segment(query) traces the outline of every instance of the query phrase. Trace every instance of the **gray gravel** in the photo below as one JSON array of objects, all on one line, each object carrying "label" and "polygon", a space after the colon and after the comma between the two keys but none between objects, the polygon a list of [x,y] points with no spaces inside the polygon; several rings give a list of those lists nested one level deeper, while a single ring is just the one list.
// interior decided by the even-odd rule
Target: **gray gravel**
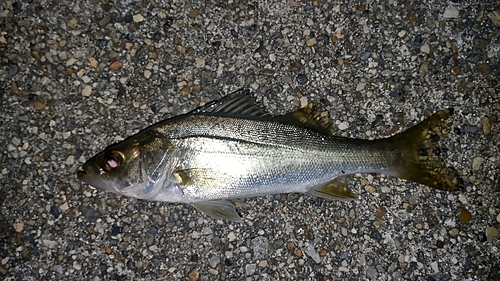
[{"label": "gray gravel", "polygon": [[[4,280],[348,280],[368,279],[387,280],[500,280],[499,230],[500,226],[499,118],[500,114],[500,7],[497,1],[378,1],[367,3],[352,1],[301,1],[293,0],[250,2],[231,0],[210,4],[199,1],[48,1],[1,1],[0,6],[0,78],[1,126],[0,145],[0,277]],[[243,224],[213,220],[189,206],[142,201],[93,190],[76,179],[76,173],[83,162],[107,146],[165,118],[179,115],[240,88],[248,89],[272,114],[282,114],[319,99],[332,115],[338,135],[361,138],[383,137],[405,129],[444,107],[456,108],[447,161],[461,174],[466,187],[462,192],[446,193],[386,176],[359,174],[351,184],[360,199],[350,202],[331,202],[293,193],[244,199],[248,207],[242,208]]]}]

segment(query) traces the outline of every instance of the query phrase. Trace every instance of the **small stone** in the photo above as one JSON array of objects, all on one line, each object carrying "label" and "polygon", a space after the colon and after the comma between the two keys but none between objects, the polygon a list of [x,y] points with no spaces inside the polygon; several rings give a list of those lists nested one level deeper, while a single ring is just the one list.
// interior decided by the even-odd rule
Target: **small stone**
[{"label": "small stone", "polygon": [[401,30],[398,34],[399,37],[404,37],[405,36],[407,32],[405,30]]},{"label": "small stone", "polygon": [[349,127],[349,123],[347,122],[342,122],[338,125],[338,129],[341,130],[345,130]]},{"label": "small stone", "polygon": [[430,48],[429,44],[424,44],[420,47],[420,51],[424,53],[429,54],[430,52]]},{"label": "small stone", "polygon": [[123,63],[117,60],[116,60],[112,62],[109,67],[110,67],[111,70],[116,71],[121,69],[123,65]]},{"label": "small stone", "polygon": [[480,63],[482,64],[478,64],[476,69],[479,73],[484,74],[488,73],[490,71],[490,67],[489,64],[485,63]]},{"label": "small stone", "polygon": [[189,281],[197,281],[199,278],[199,272],[197,270],[193,270],[195,271],[190,272],[188,276],[189,277]]},{"label": "small stone", "polygon": [[150,70],[145,70],[144,72],[144,76],[147,80],[148,79],[150,78],[152,74]]},{"label": "small stone", "polygon": [[438,262],[435,261],[430,264],[430,265],[434,272],[437,273],[439,272],[439,269]]},{"label": "small stone", "polygon": [[316,42],[316,38],[311,38],[307,40],[307,46],[311,46],[309,47],[316,45],[317,41]]},{"label": "small stone", "polygon": [[69,166],[74,164],[74,155],[69,155],[71,156],[68,156],[65,162],[66,165],[70,165]]},{"label": "small stone", "polygon": [[62,212],[58,205],[52,205],[50,209],[50,213],[57,219],[61,214]]},{"label": "small stone", "polygon": [[471,213],[466,209],[465,208],[461,208],[461,210],[459,214],[458,215],[458,219],[460,223],[465,224],[469,223],[472,217]]},{"label": "small stone", "polygon": [[193,10],[186,15],[190,18],[194,18],[198,16],[199,15],[199,11],[197,9]]},{"label": "small stone", "polygon": [[460,74],[460,67],[458,66],[452,66],[451,69],[452,73],[456,75]]},{"label": "small stone", "polygon": [[315,261],[313,262],[319,263],[321,261],[320,256],[317,252],[312,244],[309,244],[307,248],[304,251],[304,253],[312,259]]},{"label": "small stone", "polygon": [[492,243],[494,239],[498,236],[499,232],[498,232],[497,228],[493,227],[489,227],[486,229],[486,233],[487,241],[490,243]]},{"label": "small stone", "polygon": [[201,86],[199,85],[195,85],[192,87],[192,91],[196,93],[199,93],[201,90]]},{"label": "small stone", "polygon": [[83,96],[87,97],[91,95],[93,87],[92,89],[92,86],[88,85],[87,86],[86,85],[82,91],[82,96]]},{"label": "small stone", "polygon": [[38,100],[36,100],[33,104],[34,109],[37,110],[41,110],[43,109],[48,105],[42,101]]},{"label": "small stone", "polygon": [[125,42],[123,46],[126,50],[131,50],[133,48],[134,44],[135,43],[129,42]]},{"label": "small stone", "polygon": [[19,219],[16,219],[16,220],[13,225],[14,228],[16,232],[21,233],[24,231],[25,227],[25,226],[24,222]]},{"label": "small stone", "polygon": [[253,239],[252,239],[250,243],[250,247],[253,251],[253,256],[255,260],[259,259],[267,255],[269,248],[269,242],[267,238],[263,236],[258,236]]},{"label": "small stone", "polygon": [[427,72],[428,74],[429,67],[429,63],[428,61],[424,61],[421,65],[419,69],[419,75],[422,77],[426,76]]},{"label": "small stone", "polygon": [[76,29],[76,28],[78,24],[78,19],[74,17],[72,18],[68,21],[66,25],[71,29]]},{"label": "small stone", "polygon": [[463,126],[463,130],[464,132],[474,134],[478,133],[479,129],[480,128],[474,125],[467,124]]},{"label": "small stone", "polygon": [[205,59],[201,58],[195,58],[195,65],[197,68],[201,68],[205,66]]},{"label": "small stone", "polygon": [[105,254],[109,255],[113,253],[113,248],[111,246],[107,245],[105,247]]},{"label": "small stone", "polygon": [[440,240],[437,240],[436,243],[436,247],[439,248],[443,248],[444,246],[444,242]]},{"label": "small stone", "polygon": [[307,76],[303,74],[299,74],[298,76],[297,74],[297,82],[302,85],[306,84],[308,80]]},{"label": "small stone", "polygon": [[255,273],[256,269],[256,264],[247,264],[245,267],[245,271],[247,276],[253,275]]},{"label": "small stone", "polygon": [[482,157],[478,156],[479,157],[475,157],[473,160],[472,166],[472,170],[473,172],[477,172],[480,168],[480,167],[484,160]]},{"label": "small stone", "polygon": [[450,236],[454,237],[458,236],[459,232],[460,231],[456,228],[452,228],[449,232]]},{"label": "small stone", "polygon": [[308,101],[307,97],[301,97],[300,100],[300,105],[301,107],[305,107],[308,103]]},{"label": "small stone", "polygon": [[451,6],[448,6],[444,12],[443,16],[445,19],[448,18],[458,18],[459,14],[459,10],[455,7],[450,5]]},{"label": "small stone", "polygon": [[145,19],[144,18],[141,14],[137,14],[133,16],[133,21],[137,23],[140,22],[141,22]]},{"label": "small stone", "polygon": [[377,218],[382,218],[387,212],[387,211],[385,207],[380,205],[376,211],[375,215],[376,215]]},{"label": "small stone", "polygon": [[361,52],[360,55],[360,59],[364,61],[368,60],[368,58],[370,58],[372,54],[373,53],[369,52],[364,51],[366,52]]},{"label": "small stone", "polygon": [[293,251],[293,252],[295,256],[300,257],[302,257],[303,254],[301,250],[297,248]]},{"label": "small stone", "polygon": [[96,59],[92,57],[90,57],[89,60],[91,67],[96,68],[98,67],[98,63]]},{"label": "small stone", "polygon": [[494,25],[496,26],[500,26],[500,10],[496,10],[498,11],[494,11],[488,14],[488,16],[491,20]]},{"label": "small stone", "polygon": [[358,83],[356,87],[356,91],[360,91],[364,89],[365,89],[366,82],[365,84],[365,82],[362,82]]},{"label": "small stone", "polygon": [[227,237],[230,243],[231,242],[233,241],[236,240],[236,234],[235,236],[234,232],[231,231],[228,235]]},{"label": "small stone", "polygon": [[208,270],[208,273],[214,275],[218,275],[219,271],[218,273],[218,270],[211,268]]},{"label": "small stone", "polygon": [[376,190],[375,189],[374,187],[370,185],[366,185],[365,188],[365,189],[368,193],[372,193]]},{"label": "small stone", "polygon": [[491,132],[491,128],[490,119],[488,117],[484,117],[481,122],[482,124],[483,133],[486,135],[490,134]]},{"label": "small stone", "polygon": [[190,92],[190,88],[189,86],[185,86],[179,91],[183,94],[189,94]]},{"label": "small stone", "polygon": [[499,213],[496,218],[499,223],[500,221],[500,213]]}]

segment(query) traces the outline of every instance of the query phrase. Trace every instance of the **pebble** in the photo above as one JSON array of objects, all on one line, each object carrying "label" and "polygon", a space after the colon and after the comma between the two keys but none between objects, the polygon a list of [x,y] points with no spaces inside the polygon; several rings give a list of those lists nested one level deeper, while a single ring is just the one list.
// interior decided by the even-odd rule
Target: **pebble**
[{"label": "pebble", "polygon": [[24,222],[18,219],[17,218],[13,225],[14,228],[16,232],[21,233],[24,231],[25,227],[25,226]]},{"label": "pebble", "polygon": [[304,251],[305,254],[314,260],[314,262],[319,263],[321,261],[320,256],[312,244],[309,244]]},{"label": "pebble", "polygon": [[254,259],[259,259],[267,255],[269,248],[269,242],[267,238],[263,236],[258,236],[253,239],[252,239],[250,243],[250,247],[253,251],[253,255]]},{"label": "pebble", "polygon": [[37,110],[41,110],[43,109],[48,105],[42,101],[38,100],[36,100],[33,104],[34,109]]},{"label": "pebble", "polygon": [[404,37],[405,36],[407,32],[404,30],[400,30],[402,31],[398,32],[398,36],[400,37]]},{"label": "pebble", "polygon": [[371,52],[361,52],[360,55],[360,59],[364,61],[368,60],[368,58],[370,58],[372,54]]},{"label": "pebble", "polygon": [[189,280],[190,281],[197,281],[199,278],[199,272],[197,270],[193,270],[195,271],[190,272],[188,276]]},{"label": "pebble", "polygon": [[499,213],[496,218],[498,223],[499,221],[500,223],[500,213]]},{"label": "pebble", "polygon": [[316,38],[311,38],[307,40],[307,46],[311,46],[309,47],[316,45],[317,41]]},{"label": "pebble", "polygon": [[459,214],[458,215],[458,219],[460,223],[465,224],[469,223],[472,217],[471,213],[466,209],[465,208],[461,208],[461,210]]},{"label": "pebble", "polygon": [[424,53],[429,54],[430,52],[430,48],[429,44],[424,44],[420,47],[420,51]]},{"label": "pebble", "polygon": [[479,73],[485,74],[489,72],[490,71],[490,67],[489,64],[485,63],[480,63],[482,64],[478,64],[476,68]]},{"label": "pebble", "polygon": [[137,23],[140,22],[141,22],[145,19],[144,18],[141,14],[137,14],[133,16],[133,21]]},{"label": "pebble", "polygon": [[247,276],[253,275],[255,273],[256,269],[256,264],[247,264],[245,267],[245,271]]},{"label": "pebble", "polygon": [[99,215],[92,207],[88,206],[80,206],[79,210],[85,218],[91,222],[96,222],[99,217]]},{"label": "pebble", "polygon": [[91,67],[96,68],[97,68],[99,64],[98,63],[98,62],[95,58],[91,57],[87,60],[89,60]]},{"label": "pebble", "polygon": [[387,212],[387,211],[385,207],[380,205],[376,211],[375,215],[376,215],[377,218],[382,218]]},{"label": "pebble", "polygon": [[73,165],[74,163],[74,155],[69,155],[71,156],[68,156],[65,162],[66,165]]},{"label": "pebble", "polygon": [[145,78],[148,79],[150,78],[152,74],[150,70],[145,70],[143,75],[144,75]]},{"label": "pebble", "polygon": [[469,133],[476,134],[479,130],[480,129],[476,126],[468,124],[467,124],[463,126],[463,131],[467,133]]},{"label": "pebble", "polygon": [[219,274],[218,270],[211,268],[208,270],[208,273],[214,275],[218,275]]},{"label": "pebble", "polygon": [[298,83],[302,85],[306,84],[308,81],[308,80],[307,76],[303,74],[301,74],[297,75],[297,79],[296,77]]},{"label": "pebble", "polygon": [[50,213],[57,219],[61,214],[62,212],[58,205],[52,205],[50,209]]},{"label": "pebble", "polygon": [[228,235],[227,237],[230,243],[231,242],[233,241],[236,240],[236,234],[235,236],[234,232],[231,231]]},{"label": "pebble", "polygon": [[78,24],[78,19],[74,17],[72,18],[68,21],[66,25],[71,29],[76,29],[76,28]]},{"label": "pebble", "polygon": [[87,85],[87,87],[86,85],[82,91],[82,96],[83,96],[87,97],[91,95],[93,87],[89,85]]},{"label": "pebble", "polygon": [[482,123],[483,132],[486,136],[487,135],[491,133],[491,126],[490,121],[488,117],[485,117],[483,118],[481,123]]},{"label": "pebble", "polygon": [[19,138],[15,137],[13,137],[11,141],[14,146],[19,146],[21,144],[21,140]]},{"label": "pebble", "polygon": [[205,59],[201,58],[195,58],[195,65],[197,68],[201,68],[205,66]]},{"label": "pebble", "polygon": [[494,25],[496,26],[500,26],[500,10],[498,10],[496,11],[490,12],[488,15],[488,16],[491,20]]},{"label": "pebble", "polygon": [[494,239],[498,236],[499,233],[497,228],[493,227],[489,227],[486,229],[486,233],[487,241],[491,243],[492,243]]},{"label": "pebble", "polygon": [[430,265],[434,272],[437,273],[439,272],[439,268],[438,263],[439,262],[435,261],[430,264]]},{"label": "pebble", "polygon": [[480,167],[484,160],[481,156],[478,156],[473,159],[472,167],[472,171],[475,172],[479,171]]},{"label": "pebble", "polygon": [[345,130],[349,127],[349,123],[347,122],[342,122],[338,125],[338,129],[341,130]]},{"label": "pebble", "polygon": [[117,60],[116,60],[112,62],[109,67],[110,67],[111,70],[116,71],[121,69],[123,65],[123,63]]},{"label": "pebble", "polygon": [[458,18],[459,14],[459,10],[454,6],[450,5],[451,6],[448,6],[444,12],[443,17],[446,18]]},{"label": "pebble", "polygon": [[361,82],[359,83],[358,83],[356,87],[356,91],[360,91],[364,89],[365,89],[366,84],[365,82]]}]

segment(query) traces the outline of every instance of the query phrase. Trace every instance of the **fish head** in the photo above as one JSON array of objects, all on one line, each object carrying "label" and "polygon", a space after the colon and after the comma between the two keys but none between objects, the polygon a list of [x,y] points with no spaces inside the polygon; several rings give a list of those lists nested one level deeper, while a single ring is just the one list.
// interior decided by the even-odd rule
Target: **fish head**
[{"label": "fish head", "polygon": [[102,190],[140,199],[147,199],[153,197],[159,190],[166,176],[173,167],[175,160],[174,154],[175,148],[162,133],[154,130],[147,130],[134,136],[114,145],[112,145],[86,162],[82,167],[83,171],[78,171],[77,175],[80,180],[94,187]]}]

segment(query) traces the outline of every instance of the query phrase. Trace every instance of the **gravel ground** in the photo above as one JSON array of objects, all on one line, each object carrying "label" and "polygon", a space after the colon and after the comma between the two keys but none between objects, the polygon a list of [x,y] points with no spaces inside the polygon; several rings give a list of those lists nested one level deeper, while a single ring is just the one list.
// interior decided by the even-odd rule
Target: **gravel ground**
[{"label": "gravel ground", "polygon": [[[202,1],[56,0],[48,1],[2,1],[0,5],[0,99],[1,103],[0,206],[0,277],[4,280],[373,280],[499,280],[500,178],[499,160],[500,126],[500,7],[497,1],[410,1],[308,1],[286,0],[268,2],[227,0],[209,4]],[[84,161],[108,146],[158,121],[181,114],[240,88],[251,90],[254,97],[272,114],[284,114],[319,98],[332,116],[339,135],[360,138],[384,137],[403,130],[443,108],[455,107],[453,131],[448,141],[448,164],[456,169],[466,183],[463,192],[447,193],[386,176],[359,174],[351,184],[360,198],[351,202],[331,202],[293,193],[244,199],[248,207],[241,209],[243,224],[214,220],[187,205],[141,201],[93,190],[76,179],[76,172]]]}]

